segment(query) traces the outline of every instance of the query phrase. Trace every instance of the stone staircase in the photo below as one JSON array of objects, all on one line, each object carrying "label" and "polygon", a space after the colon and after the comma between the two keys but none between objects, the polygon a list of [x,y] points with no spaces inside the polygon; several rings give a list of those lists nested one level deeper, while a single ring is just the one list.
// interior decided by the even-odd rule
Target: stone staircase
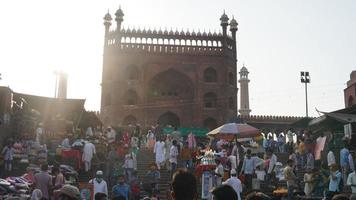
[{"label": "stone staircase", "polygon": [[[137,157],[137,172],[139,179],[143,180],[149,169],[151,163],[155,162],[155,157],[153,152],[150,150],[146,149],[142,149],[138,152]],[[166,200],[167,198],[167,193],[170,189],[170,184],[171,180],[170,173],[169,171],[165,169],[161,169],[160,172],[160,179],[158,185],[159,194],[157,195],[160,199],[161,200]],[[141,192],[141,198],[148,195],[142,189]]]}]

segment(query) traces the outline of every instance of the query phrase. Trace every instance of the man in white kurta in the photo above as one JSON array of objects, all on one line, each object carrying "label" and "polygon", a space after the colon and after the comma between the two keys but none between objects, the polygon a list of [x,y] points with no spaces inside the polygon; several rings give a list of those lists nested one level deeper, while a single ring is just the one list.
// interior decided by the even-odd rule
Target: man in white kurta
[{"label": "man in white kurta", "polygon": [[86,144],[84,146],[83,151],[82,160],[84,163],[85,167],[85,171],[88,172],[91,168],[91,162],[93,157],[96,152],[95,145],[90,142],[86,142]]},{"label": "man in white kurta", "polygon": [[158,169],[160,169],[161,166],[165,160],[164,150],[165,144],[163,140],[161,138],[161,140],[156,142],[154,147],[155,159]]}]

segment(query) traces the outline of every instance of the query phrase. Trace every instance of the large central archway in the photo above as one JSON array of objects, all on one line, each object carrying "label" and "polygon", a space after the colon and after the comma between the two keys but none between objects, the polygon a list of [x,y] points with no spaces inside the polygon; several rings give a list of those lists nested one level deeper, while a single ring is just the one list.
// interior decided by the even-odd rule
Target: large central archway
[{"label": "large central archway", "polygon": [[193,87],[193,83],[191,79],[185,74],[173,69],[170,69],[159,73],[150,80],[149,83],[147,92],[148,100],[150,101],[165,100],[174,98],[185,99],[192,99],[194,95]]},{"label": "large central archway", "polygon": [[179,117],[175,114],[171,112],[167,112],[163,114],[158,118],[158,122],[162,127],[166,127],[164,126],[170,125],[175,127],[179,127],[180,125],[180,121]]}]

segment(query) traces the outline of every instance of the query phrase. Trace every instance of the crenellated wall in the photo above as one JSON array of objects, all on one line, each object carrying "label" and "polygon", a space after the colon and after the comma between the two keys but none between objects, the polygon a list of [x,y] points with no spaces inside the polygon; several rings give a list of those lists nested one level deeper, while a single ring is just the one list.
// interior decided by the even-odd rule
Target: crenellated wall
[{"label": "crenellated wall", "polygon": [[[177,54],[211,55],[223,55],[225,48],[226,53],[229,57],[233,57],[233,46],[234,42],[232,38],[229,36],[224,37],[221,33],[201,32],[195,32],[185,31],[178,32],[177,29],[174,33],[172,30],[168,32],[167,30],[163,31],[162,30],[140,29],[123,29],[119,31],[110,31],[107,36],[106,45],[109,49],[114,48],[124,51],[134,51],[150,53]],[[225,37],[227,40],[227,44],[226,48],[223,47],[223,41]]]}]

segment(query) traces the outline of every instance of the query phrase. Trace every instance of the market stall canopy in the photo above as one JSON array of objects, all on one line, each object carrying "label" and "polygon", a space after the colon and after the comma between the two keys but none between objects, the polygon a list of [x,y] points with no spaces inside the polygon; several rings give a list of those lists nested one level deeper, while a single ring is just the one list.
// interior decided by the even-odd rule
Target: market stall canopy
[{"label": "market stall canopy", "polygon": [[343,124],[355,123],[356,121],[356,115],[354,114],[335,113],[323,113],[324,115],[320,117],[314,119],[309,122],[309,126],[314,126],[319,125],[323,123],[329,123],[329,124],[337,122]]},{"label": "market stall canopy", "polygon": [[218,138],[230,140],[236,138],[250,138],[260,136],[261,134],[260,130],[254,127],[247,124],[246,124],[227,123],[209,132],[207,135],[216,138]]},{"label": "market stall canopy", "polygon": [[[182,127],[184,128],[178,128],[177,131],[181,133],[179,134],[182,136],[187,136],[191,131],[195,136],[200,137],[205,137],[208,132],[208,129],[206,128],[186,128]],[[173,134],[171,133],[175,130],[173,128],[169,128],[167,127],[163,129],[163,133],[166,134]]]}]

